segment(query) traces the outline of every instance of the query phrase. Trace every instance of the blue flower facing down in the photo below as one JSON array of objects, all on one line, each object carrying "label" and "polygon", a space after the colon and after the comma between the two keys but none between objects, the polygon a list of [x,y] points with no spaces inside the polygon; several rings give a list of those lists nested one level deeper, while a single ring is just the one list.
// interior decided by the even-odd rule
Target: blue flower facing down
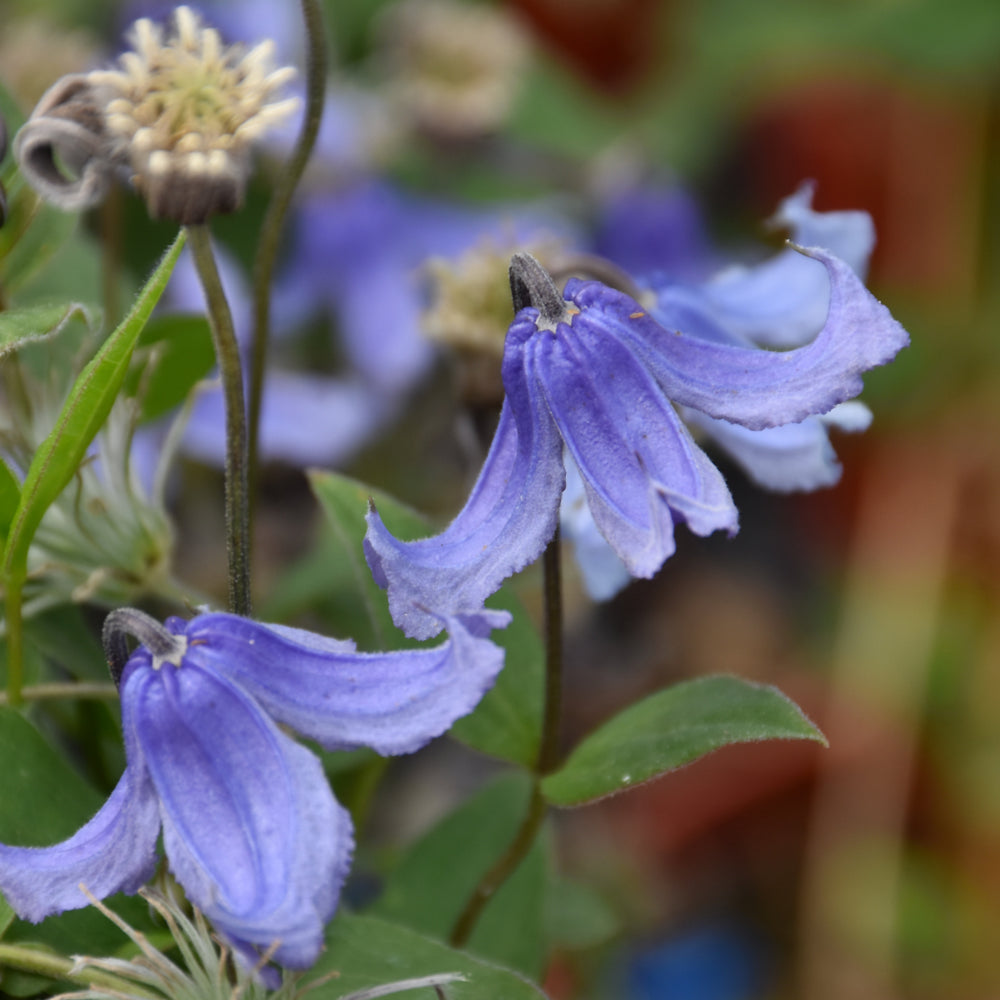
[{"label": "blue flower facing down", "polygon": [[571,280],[561,294],[530,255],[516,254],[510,267],[515,304],[531,303],[518,311],[507,335],[502,371],[506,395],[494,441],[465,508],[440,536],[402,543],[390,534],[374,509],[369,512],[366,554],[376,580],[387,589],[394,620],[406,633],[424,638],[441,630],[436,615],[472,612],[510,575],[536,559],[555,531],[564,483],[563,447],[579,469],[590,511],[598,529],[633,576],[652,577],[674,550],[673,524],[681,520],[697,535],[737,530],[738,515],[722,475],[692,439],[672,404],[754,430],[798,422],[813,414],[823,414],[862,391],[862,372],[888,361],[909,341],[905,332],[842,260],[816,248],[802,251],[824,265],[829,279],[829,307],[823,328],[809,345],[780,353],[712,340],[661,326],[637,301],[598,282]]},{"label": "blue flower facing down", "polygon": [[[504,653],[486,638],[491,628],[504,626],[510,617],[501,611],[444,623],[451,637],[437,648],[373,654],[356,653],[352,643],[221,613],[202,614],[189,621],[171,617],[164,628],[140,612],[126,609],[110,614],[104,635],[114,673],[118,670],[127,767],[104,807],[69,840],[48,848],[0,846],[0,888],[19,916],[32,921],[88,904],[79,884],[98,897],[135,892],[154,872],[159,830],[171,870],[189,897],[250,965],[269,947],[276,962],[292,968],[307,968],[316,960],[351,860],[353,837],[349,814],[335,801],[318,758],[281,731],[285,725],[331,750],[370,747],[383,755],[414,752],[474,708],[501,669]],[[124,647],[126,630],[143,643],[129,657]]]}]

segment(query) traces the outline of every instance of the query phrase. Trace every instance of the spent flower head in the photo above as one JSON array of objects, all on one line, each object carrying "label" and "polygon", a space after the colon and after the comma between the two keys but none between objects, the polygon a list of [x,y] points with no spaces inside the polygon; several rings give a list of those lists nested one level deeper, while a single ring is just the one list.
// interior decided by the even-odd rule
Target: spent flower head
[{"label": "spent flower head", "polygon": [[295,69],[273,67],[273,43],[265,41],[250,49],[224,45],[216,29],[204,26],[188,7],[177,7],[170,31],[143,17],[131,27],[132,49],[120,56],[117,69],[103,69],[63,78],[47,92],[16,139],[16,151],[27,178],[43,195],[66,209],[86,208],[103,198],[112,176],[123,174],[144,197],[151,216],[195,225],[215,214],[232,212],[242,206],[250,165],[251,144],[297,109],[298,98],[280,98],[281,89],[294,77]]},{"label": "spent flower head", "polygon": [[389,90],[400,110],[418,130],[443,139],[472,139],[494,132],[505,123],[517,95],[529,51],[528,38],[518,22],[507,12],[498,8],[446,0],[403,0],[388,10],[382,19],[383,51],[389,78]]}]

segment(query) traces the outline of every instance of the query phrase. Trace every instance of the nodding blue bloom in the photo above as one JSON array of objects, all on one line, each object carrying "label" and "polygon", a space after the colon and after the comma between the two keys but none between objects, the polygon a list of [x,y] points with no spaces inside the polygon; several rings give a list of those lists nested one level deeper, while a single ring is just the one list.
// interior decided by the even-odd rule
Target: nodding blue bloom
[{"label": "nodding blue bloom", "polygon": [[[824,326],[830,297],[830,282],[826,270],[818,262],[789,247],[753,266],[727,264],[711,246],[694,202],[679,189],[646,188],[624,192],[608,202],[596,240],[599,250],[634,276],[651,315],[663,326],[716,343],[788,349],[810,342]],[[829,437],[829,429],[859,433],[870,425],[872,414],[860,401],[850,401],[799,422],[756,430],[684,406],[679,412],[689,428],[727,454],[755,484],[777,492],[812,490],[836,484],[842,471]],[[863,280],[874,243],[873,223],[867,213],[858,211],[816,212],[811,207],[813,186],[807,183],[781,204],[771,223],[790,231],[793,243],[803,246],[821,246],[845,262]],[[566,538],[572,541],[588,592],[597,600],[608,599],[629,581],[629,572],[602,538],[586,507],[582,483],[570,466],[561,521]]]},{"label": "nodding blue bloom", "polygon": [[510,575],[536,559],[555,531],[564,483],[564,449],[579,469],[590,511],[599,530],[634,577],[651,577],[674,550],[673,525],[683,520],[696,535],[738,530],[737,512],[723,477],[690,436],[672,403],[756,431],[827,413],[862,390],[862,373],[891,359],[909,340],[904,330],[867,291],[849,265],[822,249],[802,251],[824,267],[829,283],[828,311],[822,329],[809,345],[780,353],[713,340],[679,327],[665,328],[636,300],[595,281],[571,280],[561,294],[530,255],[514,255],[510,279],[518,311],[507,335],[502,370],[506,395],[494,440],[467,504],[445,531],[432,538],[402,543],[390,534],[373,508],[369,513],[366,552],[375,579],[387,589],[394,621],[408,634],[425,637],[441,630],[435,615],[474,611]]},{"label": "nodding blue bloom", "polygon": [[[30,921],[88,904],[79,884],[101,899],[116,892],[134,893],[153,873],[160,829],[170,868],[188,896],[251,966],[271,946],[276,963],[305,969],[315,961],[349,867],[353,845],[350,816],[333,798],[319,758],[281,731],[285,725],[329,749],[372,748],[382,755],[414,752],[474,708],[501,668],[504,653],[487,638],[490,629],[504,626],[510,617],[501,611],[443,621],[451,638],[436,648],[372,654],[357,653],[352,643],[221,613],[201,614],[189,621],[170,617],[164,627],[141,612],[122,608],[107,617],[104,645],[119,681],[127,767],[104,807],[69,840],[49,848],[0,846],[0,888],[17,913]],[[129,657],[124,633],[134,634],[142,643]]]}]

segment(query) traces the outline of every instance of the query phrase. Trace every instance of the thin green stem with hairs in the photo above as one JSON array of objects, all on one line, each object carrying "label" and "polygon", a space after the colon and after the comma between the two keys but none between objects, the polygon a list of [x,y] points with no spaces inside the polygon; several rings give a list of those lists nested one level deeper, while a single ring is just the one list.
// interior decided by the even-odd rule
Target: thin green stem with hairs
[{"label": "thin green stem with hairs", "polygon": [[294,151],[276,183],[262,227],[253,267],[254,323],[251,347],[248,412],[248,459],[249,481],[254,484],[257,480],[259,427],[270,330],[270,299],[272,278],[282,229],[295,190],[307,165],[316,141],[324,109],[327,67],[326,37],[320,0],[301,0],[308,42],[306,76],[307,93],[305,118]]},{"label": "thin green stem with hairs", "polygon": [[478,882],[453,927],[448,941],[455,947],[462,947],[467,943],[482,913],[495,894],[514,873],[528,855],[543,825],[547,812],[546,803],[541,791],[541,778],[558,767],[563,665],[561,561],[559,527],[543,554],[546,666],[543,723],[530,800],[526,814],[508,847]]},{"label": "thin green stem with hairs", "polygon": [[210,234],[207,225],[190,225],[186,227],[194,261],[205,295],[212,338],[221,375],[226,415],[225,510],[229,589],[229,608],[235,614],[247,616],[251,615],[249,493],[248,484],[246,412],[245,408],[241,361],[230,308],[225,296],[211,244]]}]

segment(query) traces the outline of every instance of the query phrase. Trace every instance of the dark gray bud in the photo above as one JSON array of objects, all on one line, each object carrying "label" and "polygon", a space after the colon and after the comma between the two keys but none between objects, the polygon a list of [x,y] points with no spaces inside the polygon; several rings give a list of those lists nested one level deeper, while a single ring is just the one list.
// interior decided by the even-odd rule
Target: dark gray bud
[{"label": "dark gray bud", "polygon": [[67,211],[79,211],[93,206],[104,198],[114,177],[126,166],[113,155],[113,145],[104,128],[102,113],[87,74],[73,74],[62,78],[45,93],[14,141],[14,152],[27,182],[48,201]]},{"label": "dark gray bud", "polygon": [[539,311],[539,328],[554,330],[559,323],[568,322],[572,314],[565,300],[549,274],[534,256],[520,250],[511,257],[509,272],[511,292],[515,313],[530,305]]},{"label": "dark gray bud", "polygon": [[167,662],[180,666],[183,655],[187,648],[187,640],[185,636],[174,635],[158,621],[142,611],[132,608],[120,608],[112,611],[106,616],[102,631],[102,644],[111,675],[116,687],[120,686],[121,677],[130,655],[127,643],[127,636],[135,637],[152,655],[154,669]]}]

